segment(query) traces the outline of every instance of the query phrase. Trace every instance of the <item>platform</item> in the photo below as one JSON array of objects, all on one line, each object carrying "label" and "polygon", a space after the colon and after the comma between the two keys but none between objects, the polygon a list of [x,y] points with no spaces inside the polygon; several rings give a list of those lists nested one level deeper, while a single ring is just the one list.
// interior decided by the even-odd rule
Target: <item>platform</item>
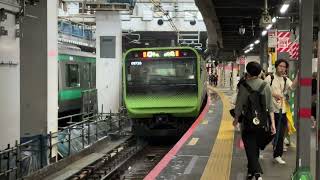
[{"label": "platform", "polygon": [[[235,91],[220,88],[214,89],[209,87],[210,99],[205,109],[193,125],[188,131],[173,148],[148,175],[145,179],[173,180],[174,179],[193,180],[197,179],[206,180],[244,180],[247,172],[247,162],[244,149],[239,146],[240,132],[233,129],[232,122],[233,118],[229,115],[230,103],[231,97]],[[287,163],[286,165],[281,165],[273,163],[272,148],[270,144],[265,150],[261,152],[260,162],[264,171],[263,180],[290,180],[295,168],[296,148],[296,137],[292,134],[291,139],[292,143],[288,150],[283,156]],[[315,136],[313,132],[312,139],[312,152],[315,152]],[[311,154],[313,168],[315,163],[315,153]],[[314,175],[314,170],[311,171]]]}]

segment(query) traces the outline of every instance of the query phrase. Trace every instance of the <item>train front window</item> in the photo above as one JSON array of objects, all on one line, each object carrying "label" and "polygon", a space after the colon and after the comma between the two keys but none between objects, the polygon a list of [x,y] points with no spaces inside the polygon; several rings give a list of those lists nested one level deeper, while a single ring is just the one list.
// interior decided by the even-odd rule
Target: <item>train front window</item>
[{"label": "train front window", "polygon": [[67,87],[80,87],[80,74],[79,65],[77,64],[67,64],[67,70],[66,68],[67,72],[67,82],[66,80],[67,84]]},{"label": "train front window", "polygon": [[174,58],[172,59],[161,59],[139,60],[131,60],[127,61],[127,84],[129,92],[147,92],[152,91],[152,93],[159,92],[165,89],[169,88],[173,91],[185,91],[182,89],[187,89],[193,92],[195,92],[197,84],[196,67],[196,58]]}]

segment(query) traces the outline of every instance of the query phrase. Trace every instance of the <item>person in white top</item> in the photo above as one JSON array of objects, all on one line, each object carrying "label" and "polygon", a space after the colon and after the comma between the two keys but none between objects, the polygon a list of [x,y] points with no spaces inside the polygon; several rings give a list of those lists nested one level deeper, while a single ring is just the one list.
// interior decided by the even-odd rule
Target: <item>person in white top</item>
[{"label": "person in white top", "polygon": [[276,163],[283,164],[287,163],[282,159],[284,137],[287,126],[286,109],[284,102],[288,100],[288,92],[296,88],[298,84],[298,80],[297,75],[293,82],[288,78],[286,76],[289,66],[288,62],[284,59],[280,59],[275,62],[276,71],[275,75],[270,75],[266,77],[265,81],[267,81],[270,85],[272,93],[272,97],[273,101],[275,122],[277,132],[274,140],[273,147],[274,151],[273,156]]}]

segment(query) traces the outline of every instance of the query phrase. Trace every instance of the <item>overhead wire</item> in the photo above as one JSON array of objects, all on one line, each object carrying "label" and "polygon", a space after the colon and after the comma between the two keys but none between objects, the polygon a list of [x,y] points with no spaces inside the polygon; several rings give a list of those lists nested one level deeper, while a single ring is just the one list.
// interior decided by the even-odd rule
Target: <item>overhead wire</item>
[{"label": "overhead wire", "polygon": [[151,0],[149,1],[153,3],[152,4],[160,9],[163,14],[164,15],[165,15],[167,19],[170,24],[170,25],[174,31],[178,34],[179,34],[179,30],[178,29],[175,25],[173,21],[168,12],[165,11],[160,5],[161,2],[159,0],[158,5],[156,1],[155,3],[155,0]]}]

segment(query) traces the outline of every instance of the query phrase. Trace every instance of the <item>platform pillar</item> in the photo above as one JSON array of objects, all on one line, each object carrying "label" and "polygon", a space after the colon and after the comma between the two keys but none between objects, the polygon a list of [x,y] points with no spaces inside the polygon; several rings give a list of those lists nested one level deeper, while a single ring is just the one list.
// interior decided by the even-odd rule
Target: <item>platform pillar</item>
[{"label": "platform pillar", "polygon": [[267,42],[266,38],[264,38],[262,37],[260,41],[260,63],[264,71],[265,70],[267,73],[268,61],[267,46]]},{"label": "platform pillar", "polygon": [[311,180],[312,178],[310,170],[310,163],[311,133],[310,129],[311,125],[311,88],[312,66],[312,61],[313,23],[313,0],[305,1],[300,0],[300,14],[299,19],[300,29],[299,27],[300,32],[299,41],[300,47],[298,64],[299,74],[298,102],[297,105],[298,110],[297,127],[297,145],[296,168],[292,178],[294,180],[301,180],[299,179]]},{"label": "platform pillar", "polygon": [[[20,80],[21,102],[20,106],[21,110],[21,141],[27,141],[35,138],[39,144],[39,148],[42,154],[41,159],[41,165],[45,165],[47,162],[46,143],[47,135],[50,131],[54,133],[58,131],[58,68],[57,59],[58,55],[57,40],[58,35],[57,26],[57,20],[58,4],[57,0],[42,1],[42,0],[33,5],[34,6],[26,5],[25,15],[21,20],[21,38],[20,45],[21,63]],[[56,150],[53,149],[52,157],[56,155]]]},{"label": "platform pillar", "polygon": [[99,112],[118,112],[122,101],[122,77],[121,73],[122,61],[122,33],[120,15],[118,11],[97,11],[96,14],[96,80],[96,85],[98,92],[98,104]]},{"label": "platform pillar", "polygon": [[[0,93],[0,124],[1,122],[0,131],[0,150],[6,149],[8,144],[11,144],[11,147],[14,146],[15,140],[19,140],[20,136],[20,86],[19,82],[20,76],[20,64],[19,43],[20,39],[16,36],[16,32],[18,25],[16,25],[16,15],[9,13],[4,13],[3,18],[0,14],[0,26],[6,33],[0,33],[0,80],[1,84]],[[4,8],[3,9],[17,12],[18,8],[14,7],[18,5],[15,0],[12,0],[5,4],[0,3],[0,9]]]},{"label": "platform pillar", "polygon": [[[320,29],[318,28],[318,37],[317,46],[318,44],[317,53],[317,105],[316,124],[316,167],[315,172],[316,172],[315,176],[316,180],[320,180],[320,125],[320,103],[320,86],[319,88],[320,80]],[[318,26],[319,28],[320,26],[320,13],[318,13]],[[318,0],[318,8],[320,8],[320,0]]]}]

